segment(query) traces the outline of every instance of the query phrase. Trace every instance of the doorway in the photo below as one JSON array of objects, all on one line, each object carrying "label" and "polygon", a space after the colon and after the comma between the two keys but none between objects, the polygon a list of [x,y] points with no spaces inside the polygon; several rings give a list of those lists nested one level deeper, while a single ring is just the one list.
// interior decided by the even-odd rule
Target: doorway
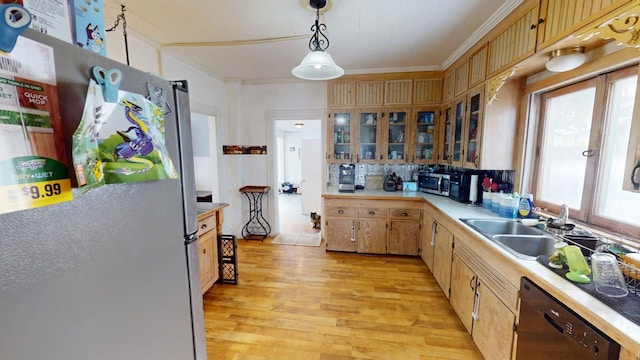
[{"label": "doorway", "polygon": [[322,141],[321,120],[275,120],[276,137],[277,181],[278,189],[276,202],[277,206],[279,231],[280,234],[316,234],[320,232],[310,219],[310,212],[321,213],[322,172]]}]

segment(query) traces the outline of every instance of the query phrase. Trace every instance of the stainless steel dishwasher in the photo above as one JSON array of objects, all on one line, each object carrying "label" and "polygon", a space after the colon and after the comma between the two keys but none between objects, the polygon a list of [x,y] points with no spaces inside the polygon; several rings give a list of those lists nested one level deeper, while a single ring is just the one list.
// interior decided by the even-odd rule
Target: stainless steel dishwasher
[{"label": "stainless steel dishwasher", "polygon": [[523,277],[521,281],[520,294],[521,302],[519,323],[517,329],[518,338],[517,343],[516,359],[520,360],[541,359],[547,360],[556,359],[568,360],[603,359],[611,360],[618,359],[620,350],[619,345],[528,279]]}]

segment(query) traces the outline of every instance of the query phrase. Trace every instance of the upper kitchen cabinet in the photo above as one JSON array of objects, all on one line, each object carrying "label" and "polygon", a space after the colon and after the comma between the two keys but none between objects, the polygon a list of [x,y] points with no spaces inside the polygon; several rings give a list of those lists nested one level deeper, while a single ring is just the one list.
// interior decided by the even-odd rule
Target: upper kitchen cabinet
[{"label": "upper kitchen cabinet", "polygon": [[466,94],[456,98],[445,106],[444,113],[444,119],[439,136],[442,143],[441,154],[439,158],[439,162],[444,165],[456,166],[461,167],[463,162],[462,160],[463,152],[463,132],[466,107]]},{"label": "upper kitchen cabinet", "polygon": [[440,104],[442,101],[442,86],[443,82],[442,78],[432,78],[428,79],[414,79],[413,84],[414,84],[413,99],[413,105],[423,105]]},{"label": "upper kitchen cabinet", "polygon": [[456,81],[455,70],[452,70],[445,74],[443,84],[443,100],[446,101],[453,99],[455,95],[455,89]]},{"label": "upper kitchen cabinet", "polygon": [[356,85],[355,81],[351,81],[345,82],[338,81],[334,82],[329,82],[327,86],[328,96],[328,107],[333,108],[351,108],[355,106]]},{"label": "upper kitchen cabinet", "polygon": [[482,134],[482,129],[484,97],[484,85],[479,86],[470,91],[468,105],[469,109],[465,123],[463,150],[463,167],[468,168],[479,168],[480,138]]},{"label": "upper kitchen cabinet", "polygon": [[403,79],[399,80],[391,80],[385,81],[384,98],[384,105],[411,105],[412,101],[413,81],[412,79]]},{"label": "upper kitchen cabinet", "polygon": [[467,60],[464,63],[455,68],[455,80],[454,91],[456,97],[464,93],[468,90],[469,78],[469,64]]},{"label": "upper kitchen cabinet", "polygon": [[518,14],[523,14],[510,25],[489,42],[489,50],[488,73],[489,76],[496,74],[534,54],[536,47],[537,32],[536,30],[539,18],[539,4],[538,0],[529,0],[526,4],[518,8]]},{"label": "upper kitchen cabinet", "polygon": [[383,81],[373,80],[375,81],[358,81],[356,84],[356,106],[382,106],[384,98],[384,86]]},{"label": "upper kitchen cabinet", "polygon": [[356,143],[357,149],[356,158],[356,162],[361,163],[376,163],[377,161],[382,159],[381,150],[381,133],[380,131],[383,114],[381,108],[369,108],[365,109],[357,109],[357,134]]},{"label": "upper kitchen cabinet", "polygon": [[385,108],[383,119],[380,129],[381,133],[387,135],[382,138],[382,153],[384,162],[389,163],[405,163],[409,161],[410,133],[410,127],[408,126],[410,122],[410,108]]},{"label": "upper kitchen cabinet", "polygon": [[514,168],[514,149],[516,145],[516,128],[518,113],[518,105],[523,92],[519,80],[513,80],[505,81],[496,94],[491,93],[495,91],[493,82],[489,81],[484,85],[474,88],[469,94],[469,112],[467,126],[469,133],[465,134],[466,144],[465,167],[484,170],[497,169],[509,170]]},{"label": "upper kitchen cabinet", "polygon": [[470,56],[469,63],[469,87],[473,87],[480,84],[484,82],[486,78],[487,65],[488,57],[488,49],[486,43],[484,46],[475,52]]},{"label": "upper kitchen cabinet", "polygon": [[327,150],[327,161],[334,163],[348,163],[353,162],[355,151],[354,140],[356,135],[352,132],[357,128],[352,125],[354,117],[354,111],[350,109],[330,109],[329,118],[327,122],[328,133]]},{"label": "upper kitchen cabinet", "polygon": [[538,22],[538,49],[543,49],[553,45],[556,42],[570,35],[581,27],[586,23],[592,22],[625,4],[631,2],[631,0],[602,0],[598,1],[556,0],[541,0],[540,11],[540,16]]},{"label": "upper kitchen cabinet", "polygon": [[416,107],[410,124],[412,124],[410,133],[411,139],[411,149],[413,149],[413,158],[408,160],[414,163],[423,164],[435,164],[439,153],[438,144],[438,133],[437,128],[439,121],[438,117],[439,113],[439,109],[435,107]]}]

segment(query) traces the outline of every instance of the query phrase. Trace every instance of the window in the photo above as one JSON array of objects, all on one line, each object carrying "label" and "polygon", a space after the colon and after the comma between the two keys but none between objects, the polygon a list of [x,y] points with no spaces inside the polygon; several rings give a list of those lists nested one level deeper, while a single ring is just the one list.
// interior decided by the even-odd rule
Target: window
[{"label": "window", "polygon": [[636,91],[638,68],[634,66],[545,93],[540,95],[540,115],[534,176],[535,201],[540,206],[557,212],[562,204],[570,206],[570,218],[635,237],[640,239],[640,194],[622,190],[622,185]]}]

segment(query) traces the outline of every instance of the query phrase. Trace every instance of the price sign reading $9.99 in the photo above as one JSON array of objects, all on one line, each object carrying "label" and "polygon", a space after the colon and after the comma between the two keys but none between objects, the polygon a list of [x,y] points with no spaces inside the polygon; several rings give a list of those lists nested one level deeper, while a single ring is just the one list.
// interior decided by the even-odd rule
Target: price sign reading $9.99
[{"label": "price sign reading $9.99", "polygon": [[15,158],[8,161],[0,162],[0,188],[0,214],[50,205],[72,200],[72,194],[70,181],[67,175],[66,166],[54,160],[32,156]]},{"label": "price sign reading $9.99", "polygon": [[51,184],[48,183],[43,186],[41,191],[40,186],[36,185],[24,186],[22,189],[22,193],[24,196],[28,196],[32,199],[38,199],[46,197],[57,196],[62,195],[62,186],[58,182]]}]

